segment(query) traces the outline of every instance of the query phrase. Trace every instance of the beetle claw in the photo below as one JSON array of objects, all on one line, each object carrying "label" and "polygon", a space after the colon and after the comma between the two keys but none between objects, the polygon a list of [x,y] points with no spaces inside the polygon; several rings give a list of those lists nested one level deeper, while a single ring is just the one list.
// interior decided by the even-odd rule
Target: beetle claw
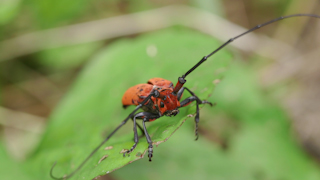
[{"label": "beetle claw", "polygon": [[149,145],[148,150],[148,155],[150,163],[152,160],[151,159],[153,156],[153,146],[151,145]]},{"label": "beetle claw", "polygon": [[123,153],[123,157],[126,157],[126,153],[127,154],[129,158],[130,156],[131,151],[127,150],[129,151],[127,151]]}]

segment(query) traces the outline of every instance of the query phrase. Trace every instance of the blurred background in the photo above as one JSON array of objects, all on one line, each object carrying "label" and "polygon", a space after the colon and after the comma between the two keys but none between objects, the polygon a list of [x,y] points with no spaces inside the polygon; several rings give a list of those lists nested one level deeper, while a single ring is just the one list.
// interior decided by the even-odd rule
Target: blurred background
[{"label": "blurred background", "polygon": [[[88,61],[92,58],[102,49],[122,38],[135,38],[141,35],[176,25],[181,25],[209,35],[223,42],[258,24],[280,16],[296,13],[307,13],[320,14],[320,2],[316,0],[301,1],[297,0],[194,0],[175,0],[171,1],[149,0],[139,0],[135,1],[127,0],[80,0],[76,1],[38,0],[1,0],[0,5],[0,89],[1,95],[0,118],[0,136],[3,149],[10,159],[20,163],[26,160],[28,154],[34,150],[46,130],[46,126],[49,115],[58,105]],[[289,135],[294,137],[307,156],[319,166],[320,156],[320,66],[318,60],[320,56],[320,19],[308,18],[295,18],[268,26],[231,45],[239,58],[252,76],[257,77],[262,92],[270,99],[278,102],[283,108],[284,113],[289,117],[290,131]],[[200,131],[206,137],[223,148],[227,148],[228,144],[219,134],[219,129],[209,131],[205,128],[200,126]],[[118,174],[101,177],[100,179],[127,179]],[[257,173],[256,179],[269,179]]]}]

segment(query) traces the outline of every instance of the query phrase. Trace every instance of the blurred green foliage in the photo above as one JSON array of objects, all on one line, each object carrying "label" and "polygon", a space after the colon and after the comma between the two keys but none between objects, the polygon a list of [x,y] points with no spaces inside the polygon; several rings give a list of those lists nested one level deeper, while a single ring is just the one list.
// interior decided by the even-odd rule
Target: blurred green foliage
[{"label": "blurred green foliage", "polygon": [[0,144],[0,157],[1,161],[0,166],[0,171],[1,175],[0,177],[3,179],[7,179],[12,180],[16,179],[31,180],[35,178],[31,176],[27,172],[27,170],[23,169],[23,164],[12,159],[7,153],[3,144],[1,142]]},{"label": "blurred green foliage", "polygon": [[3,25],[4,25],[10,21],[18,14],[21,0],[9,0],[11,1],[5,0],[0,2],[0,26]]},{"label": "blurred green foliage", "polygon": [[42,51],[38,54],[38,58],[42,60],[38,62],[45,69],[50,72],[61,71],[71,69],[79,66],[82,64],[103,45],[102,42],[94,42],[92,43],[80,44],[71,46],[55,48]]},{"label": "blurred green foliage", "polygon": [[35,18],[38,23],[39,27],[44,28],[56,27],[62,24],[70,23],[71,20],[76,18],[77,17],[83,12],[86,10],[90,1],[86,0],[81,0],[65,2],[66,1],[45,0],[47,1],[39,0],[34,0],[27,2],[29,3]]},{"label": "blurred green foliage", "polygon": [[[186,86],[192,89],[202,98],[218,104],[214,107],[203,106],[200,116],[200,128],[201,132],[199,141],[194,141],[193,117],[187,119],[182,126],[187,114],[194,113],[195,109],[194,105],[185,109],[176,117],[164,117],[149,124],[148,128],[155,142],[161,142],[173,134],[168,141],[154,148],[153,162],[149,163],[146,158],[128,165],[146,150],[147,144],[144,137],[140,139],[140,143],[130,157],[122,157],[121,150],[130,148],[133,144],[132,122],[128,122],[104,147],[113,146],[111,150],[100,149],[73,179],[91,179],[120,168],[109,175],[116,179],[180,179],[271,180],[320,180],[319,166],[301,148],[292,136],[287,115],[283,109],[258,86],[255,72],[246,64],[230,62],[233,57],[230,52],[223,50],[212,57],[188,77]],[[81,66],[85,60],[89,59],[73,86],[52,114],[44,137],[34,153],[24,162],[18,162],[9,157],[3,144],[0,144],[0,179],[50,179],[49,171],[54,161],[58,162],[53,174],[60,176],[72,172],[103,139],[110,132],[132,111],[134,107],[124,110],[121,106],[121,97],[128,87],[145,82],[152,77],[161,77],[176,82],[177,78],[196,63],[203,56],[221,44],[212,38],[199,33],[179,27],[175,27],[166,30],[114,41],[110,45],[96,53],[105,43],[98,42],[51,49],[40,52],[33,56],[35,63],[50,72],[63,71]],[[33,29],[45,29],[126,13],[136,12],[160,6],[149,1],[91,1],[85,0],[69,2],[50,0],[39,0],[25,1],[13,0],[0,2],[0,14],[1,38],[12,37],[25,28],[27,32]],[[219,14],[224,14],[221,2],[202,0],[189,2],[193,5],[212,12],[219,8]],[[156,55],[148,54],[148,48],[157,50]],[[109,155],[106,159],[97,164],[104,155]],[[213,82],[221,81],[217,88]],[[32,22],[30,26],[25,24]]]}]

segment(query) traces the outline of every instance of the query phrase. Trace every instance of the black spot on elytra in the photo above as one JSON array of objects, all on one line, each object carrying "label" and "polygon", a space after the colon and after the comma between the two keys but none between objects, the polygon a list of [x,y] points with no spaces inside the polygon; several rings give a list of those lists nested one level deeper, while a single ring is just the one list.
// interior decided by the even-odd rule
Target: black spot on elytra
[{"label": "black spot on elytra", "polygon": [[139,90],[140,92],[144,90],[142,89]]},{"label": "black spot on elytra", "polygon": [[132,100],[133,105],[135,103],[133,99]]}]

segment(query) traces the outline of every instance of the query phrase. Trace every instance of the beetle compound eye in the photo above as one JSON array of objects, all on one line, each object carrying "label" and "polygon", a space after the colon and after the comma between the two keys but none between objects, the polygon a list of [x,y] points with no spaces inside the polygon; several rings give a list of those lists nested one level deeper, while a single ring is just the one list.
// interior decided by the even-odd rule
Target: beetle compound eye
[{"label": "beetle compound eye", "polygon": [[164,106],[164,104],[161,100],[160,105],[160,107],[163,108]]}]

